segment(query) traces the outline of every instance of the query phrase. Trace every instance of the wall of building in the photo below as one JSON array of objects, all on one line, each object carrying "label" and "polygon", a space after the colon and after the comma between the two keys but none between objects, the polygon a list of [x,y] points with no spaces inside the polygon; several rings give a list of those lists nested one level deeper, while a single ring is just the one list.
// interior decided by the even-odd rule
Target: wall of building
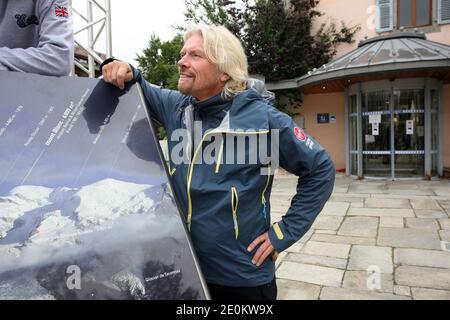
[{"label": "wall of building", "polygon": [[[345,110],[344,106],[345,102],[344,93],[318,94],[305,95],[303,104],[300,108],[292,111],[299,111],[304,118],[304,126],[307,132],[323,145],[333,159],[337,170],[345,167]],[[322,23],[335,22],[338,27],[341,21],[345,21],[348,26],[361,25],[361,30],[355,35],[355,44],[343,44],[338,47],[337,58],[356,48],[359,41],[381,35],[376,30],[376,0],[320,0],[317,10],[325,14],[321,17],[317,18],[313,26],[313,34],[317,31]],[[443,112],[442,116],[443,132],[443,163],[444,167],[450,167],[450,124],[450,84],[443,86]],[[450,24],[440,25],[435,25],[425,30],[426,39],[450,45]],[[336,123],[322,124],[317,123],[317,113],[326,113],[335,114],[337,119]],[[398,29],[392,32],[399,32]],[[410,32],[414,30],[405,30]]]},{"label": "wall of building", "polygon": [[438,28],[441,31],[437,32],[426,33],[427,40],[429,40],[450,45],[450,24],[444,24],[446,25],[442,25]]},{"label": "wall of building", "polygon": [[345,22],[347,26],[361,25],[361,29],[355,36],[355,42],[352,44],[342,44],[338,46],[336,56],[333,58],[337,58],[348,52],[355,49],[360,41],[366,36],[370,38],[377,36],[375,18],[376,0],[320,0],[320,1],[316,9],[324,14],[313,22],[313,35],[319,29],[322,23],[330,24],[332,22],[336,23],[337,28],[340,26],[341,20]]},{"label": "wall of building", "polygon": [[[316,9],[324,14],[316,19],[313,25],[313,35],[319,29],[322,23],[329,23],[333,20],[338,28],[342,20],[349,26],[361,25],[361,30],[355,36],[355,42],[352,44],[342,44],[338,46],[337,53],[334,58],[335,59],[343,55],[356,48],[359,42],[366,37],[371,38],[381,35],[376,30],[376,0],[320,0]],[[435,25],[431,30],[426,30],[426,36],[428,40],[444,43],[450,45],[450,23],[443,25]],[[398,30],[393,31],[398,33]]]},{"label": "wall of building", "polygon": [[443,86],[443,111],[442,115],[443,133],[443,163],[444,167],[450,167],[450,110],[450,84],[448,84]]},{"label": "wall of building", "polygon": [[[301,113],[304,118],[304,125],[305,131],[324,147],[333,159],[335,166],[337,170],[345,168],[345,103],[344,92],[340,93],[319,94],[305,95],[304,97],[304,101],[301,107],[292,111]],[[328,113],[336,116],[336,123],[318,124],[317,121],[317,113]]]}]

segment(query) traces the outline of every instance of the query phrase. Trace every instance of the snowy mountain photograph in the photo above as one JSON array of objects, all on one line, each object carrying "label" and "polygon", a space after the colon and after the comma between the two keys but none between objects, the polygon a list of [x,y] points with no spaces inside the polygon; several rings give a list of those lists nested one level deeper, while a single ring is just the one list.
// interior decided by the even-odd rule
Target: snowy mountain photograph
[{"label": "snowy mountain photograph", "polygon": [[[0,223],[0,300],[36,299],[40,300],[103,299],[134,299],[138,300],[207,299],[207,291],[176,198],[172,192],[165,164],[148,117],[145,102],[141,98],[137,85],[133,85],[122,91],[95,79],[57,78],[0,71]],[[19,88],[28,95],[13,94]]]}]

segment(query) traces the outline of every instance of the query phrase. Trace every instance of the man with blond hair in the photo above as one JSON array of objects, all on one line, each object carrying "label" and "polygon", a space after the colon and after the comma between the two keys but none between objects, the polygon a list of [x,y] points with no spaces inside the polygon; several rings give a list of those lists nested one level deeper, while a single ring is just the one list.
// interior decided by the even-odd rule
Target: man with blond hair
[{"label": "man with blond hair", "polygon": [[[179,71],[178,91],[162,89],[147,83],[137,69],[124,62],[109,59],[102,66],[104,81],[124,89],[127,82],[138,82],[141,86],[152,117],[160,121],[167,130],[172,184],[188,229],[204,276],[213,299],[276,299],[275,260],[278,254],[299,240],[307,231],[331,194],[334,183],[334,168],[329,156],[320,146],[295,125],[291,118],[275,109],[264,95],[249,86],[246,56],[239,40],[225,28],[220,26],[194,26],[185,33],[184,43],[178,63]],[[286,170],[299,176],[297,191],[285,216],[278,222],[271,225],[269,197],[272,189],[274,165],[277,161]],[[258,146],[270,145],[270,158],[242,162],[234,151],[241,152],[248,160],[259,150],[250,146],[252,138],[266,142]],[[186,132],[186,148],[179,149],[179,130]],[[214,161],[200,161],[212,148]],[[249,141],[236,148],[234,141],[244,136]],[[200,137],[192,139],[199,126]]]}]

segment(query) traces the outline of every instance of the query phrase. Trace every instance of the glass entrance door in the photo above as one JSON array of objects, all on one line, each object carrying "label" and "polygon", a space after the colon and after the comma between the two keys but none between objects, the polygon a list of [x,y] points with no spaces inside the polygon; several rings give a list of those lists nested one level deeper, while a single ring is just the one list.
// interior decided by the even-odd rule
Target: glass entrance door
[{"label": "glass entrance door", "polygon": [[361,119],[363,132],[362,133],[363,148],[362,152],[363,160],[363,175],[369,177],[399,178],[424,177],[424,166],[425,150],[424,145],[425,125],[424,90],[387,90],[383,91],[370,92],[362,94]]},{"label": "glass entrance door", "polygon": [[362,94],[362,126],[363,130],[362,134],[363,148],[362,154],[363,156],[363,173],[365,176],[378,177],[390,177],[392,173],[391,170],[391,130],[392,132],[391,123],[392,120],[390,107],[391,95],[391,91],[379,91]]},{"label": "glass entrance door", "polygon": [[425,119],[424,90],[394,90],[394,108],[393,112],[394,142],[395,151],[394,162],[394,174],[396,178],[413,177],[423,177],[425,172],[424,162],[425,156]]}]

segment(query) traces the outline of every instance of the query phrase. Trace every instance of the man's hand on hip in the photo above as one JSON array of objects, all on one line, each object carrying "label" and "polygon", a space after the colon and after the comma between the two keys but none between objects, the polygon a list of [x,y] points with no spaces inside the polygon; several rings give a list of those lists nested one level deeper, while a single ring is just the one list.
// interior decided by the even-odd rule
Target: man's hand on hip
[{"label": "man's hand on hip", "polygon": [[105,82],[112,84],[118,87],[123,90],[125,87],[125,83],[131,81],[133,78],[132,70],[128,63],[121,61],[115,60],[110,63],[106,64],[102,69],[103,78]]},{"label": "man's hand on hip", "polygon": [[268,235],[268,232],[266,232],[257,238],[249,245],[248,250],[249,252],[253,251],[260,243],[260,245],[258,249],[253,257],[252,262],[254,264],[258,267],[262,264],[269,255],[272,255],[272,259],[275,261],[277,259],[278,255],[271,243],[270,239]]}]

